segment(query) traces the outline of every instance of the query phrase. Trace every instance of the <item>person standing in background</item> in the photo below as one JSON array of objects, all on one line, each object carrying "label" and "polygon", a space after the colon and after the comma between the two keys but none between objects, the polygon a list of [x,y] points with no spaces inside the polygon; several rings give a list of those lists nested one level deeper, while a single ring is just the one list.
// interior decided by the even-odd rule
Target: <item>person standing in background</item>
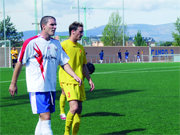
[{"label": "person standing in background", "polygon": [[14,47],[12,47],[11,53],[12,65],[13,69],[14,69],[17,62],[18,56],[18,50]]},{"label": "person standing in background", "polygon": [[140,62],[140,50],[138,50],[137,55],[137,62]]},{"label": "person standing in background", "polygon": [[119,63],[122,63],[122,59],[121,50],[120,48],[118,52],[118,57]]},{"label": "person standing in background", "polygon": [[129,54],[128,50],[126,50],[125,55],[125,62],[127,63],[128,62],[128,58]]},{"label": "person standing in background", "polygon": [[102,49],[100,53],[99,52],[100,59],[100,63],[104,63],[103,62],[104,53]]}]

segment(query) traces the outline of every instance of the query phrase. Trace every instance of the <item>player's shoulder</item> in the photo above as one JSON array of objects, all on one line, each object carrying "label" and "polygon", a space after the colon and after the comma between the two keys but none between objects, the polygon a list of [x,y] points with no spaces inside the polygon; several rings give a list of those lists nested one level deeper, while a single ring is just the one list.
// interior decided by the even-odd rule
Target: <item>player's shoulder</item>
[{"label": "player's shoulder", "polygon": [[35,36],[34,36],[30,38],[26,39],[24,43],[26,44],[30,42],[30,41],[34,41],[33,40],[38,38],[40,36],[37,35]]},{"label": "player's shoulder", "polygon": [[83,45],[78,42],[77,41],[78,46],[85,48],[83,46]]},{"label": "player's shoulder", "polygon": [[60,41],[54,38],[51,38],[51,43],[57,46],[60,46]]},{"label": "player's shoulder", "polygon": [[61,42],[61,46],[63,47],[68,45],[70,41],[68,39],[66,40],[65,40]]},{"label": "player's shoulder", "polygon": [[84,50],[84,46],[82,44],[78,43],[77,43],[80,48]]},{"label": "player's shoulder", "polygon": [[30,47],[32,43],[33,44],[39,36],[37,35],[35,36],[34,36],[25,40],[23,44],[23,47],[21,47],[25,49],[28,45],[29,46],[30,44]]}]

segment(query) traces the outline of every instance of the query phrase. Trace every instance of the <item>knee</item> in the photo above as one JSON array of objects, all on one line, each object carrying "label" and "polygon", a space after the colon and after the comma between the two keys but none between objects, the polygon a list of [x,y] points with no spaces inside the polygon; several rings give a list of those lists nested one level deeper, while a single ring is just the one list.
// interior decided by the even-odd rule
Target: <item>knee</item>
[{"label": "knee", "polygon": [[78,111],[78,105],[72,105],[70,108],[71,113],[74,114]]},{"label": "knee", "polygon": [[65,93],[63,89],[62,90],[62,94],[65,95]]},{"label": "knee", "polygon": [[41,120],[50,120],[51,118],[50,113],[48,112],[46,113],[41,113],[39,116]]}]

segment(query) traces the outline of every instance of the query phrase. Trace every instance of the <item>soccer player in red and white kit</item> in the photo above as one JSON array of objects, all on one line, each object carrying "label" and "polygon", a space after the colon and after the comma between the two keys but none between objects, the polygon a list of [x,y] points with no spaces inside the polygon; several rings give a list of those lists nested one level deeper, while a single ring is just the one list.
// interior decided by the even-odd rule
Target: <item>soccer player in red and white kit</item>
[{"label": "soccer player in red and white kit", "polygon": [[57,69],[58,65],[61,65],[65,71],[69,74],[81,85],[81,79],[76,75],[72,69],[68,64],[69,58],[63,50],[58,40],[51,38],[55,33],[56,27],[56,19],[51,16],[44,16],[40,22],[41,29],[41,33],[38,35],[26,40],[23,45],[13,74],[11,83],[9,89],[10,94],[13,96],[17,93],[17,87],[16,83],[21,70],[22,65],[25,64],[26,68],[26,77],[27,89],[29,93],[30,101],[33,114],[39,114],[39,120],[36,126],[35,135],[52,135],[53,133],[51,127],[51,114],[55,111],[56,77]]}]

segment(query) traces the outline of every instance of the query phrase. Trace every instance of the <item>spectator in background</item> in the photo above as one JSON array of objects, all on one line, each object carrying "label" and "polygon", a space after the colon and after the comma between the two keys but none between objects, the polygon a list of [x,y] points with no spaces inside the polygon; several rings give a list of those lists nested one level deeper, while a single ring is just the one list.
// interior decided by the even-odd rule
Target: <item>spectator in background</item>
[{"label": "spectator in background", "polygon": [[140,62],[140,50],[138,50],[137,55],[137,62]]},{"label": "spectator in background", "polygon": [[14,47],[12,47],[11,54],[12,61],[12,65],[13,69],[14,69],[17,62],[18,54],[18,50]]},{"label": "spectator in background", "polygon": [[129,54],[128,50],[126,50],[125,55],[125,62],[127,63],[128,62],[128,58]]},{"label": "spectator in background", "polygon": [[120,64],[122,61],[121,50],[121,48],[118,52],[118,58]]},{"label": "spectator in background", "polygon": [[104,53],[102,49],[100,53],[99,54],[100,58],[99,62],[100,60],[100,63],[103,63],[103,59]]}]

